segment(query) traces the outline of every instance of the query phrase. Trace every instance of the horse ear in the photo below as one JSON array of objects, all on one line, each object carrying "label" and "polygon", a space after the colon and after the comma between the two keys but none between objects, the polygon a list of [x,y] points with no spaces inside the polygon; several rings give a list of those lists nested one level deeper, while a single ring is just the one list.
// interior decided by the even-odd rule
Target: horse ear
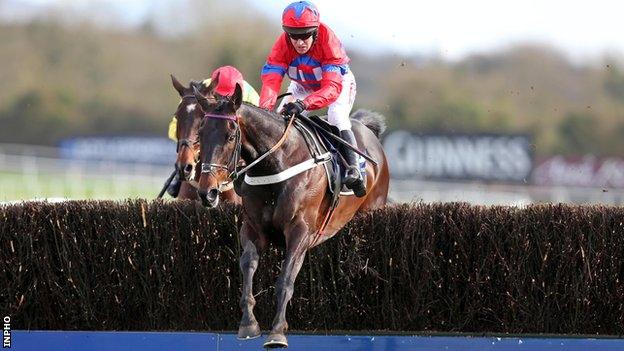
[{"label": "horse ear", "polygon": [[184,92],[186,89],[177,79],[173,74],[169,75],[171,76],[173,86],[178,92],[181,97],[184,96]]},{"label": "horse ear", "polygon": [[197,88],[198,87],[193,86],[194,95],[197,100],[202,111],[203,112],[209,111],[209,105],[208,101],[201,93]]},{"label": "horse ear", "polygon": [[213,93],[217,86],[218,86],[220,73],[217,73],[216,77],[213,79],[211,79],[211,81],[207,88],[204,91],[202,88],[202,93],[205,95],[213,95]]},{"label": "horse ear", "polygon": [[231,101],[234,105],[235,110],[238,110],[242,103],[242,87],[237,82],[235,89],[233,96],[232,95]]}]

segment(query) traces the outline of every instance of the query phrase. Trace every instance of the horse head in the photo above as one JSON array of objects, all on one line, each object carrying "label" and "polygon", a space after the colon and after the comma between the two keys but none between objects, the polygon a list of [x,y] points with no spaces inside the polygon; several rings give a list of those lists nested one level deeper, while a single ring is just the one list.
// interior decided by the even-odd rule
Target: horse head
[{"label": "horse head", "polygon": [[242,88],[237,83],[233,97],[222,97],[212,100],[203,96],[199,90],[195,89],[194,94],[203,117],[199,130],[200,150],[200,160],[202,164],[198,193],[205,207],[216,207],[219,202],[219,196],[223,186],[231,181],[230,176],[235,170],[240,159],[241,147],[241,132],[236,113],[242,102]]},{"label": "horse head", "polygon": [[174,88],[179,94],[181,98],[176,110],[175,115],[176,120],[177,156],[175,165],[181,180],[193,180],[195,167],[199,160],[199,141],[198,132],[203,116],[203,114],[198,106],[197,99],[194,94],[194,90],[198,90],[202,98],[212,99],[212,92],[218,83],[218,77],[207,86],[200,82],[191,81],[187,88],[183,85],[171,74],[172,83]]}]

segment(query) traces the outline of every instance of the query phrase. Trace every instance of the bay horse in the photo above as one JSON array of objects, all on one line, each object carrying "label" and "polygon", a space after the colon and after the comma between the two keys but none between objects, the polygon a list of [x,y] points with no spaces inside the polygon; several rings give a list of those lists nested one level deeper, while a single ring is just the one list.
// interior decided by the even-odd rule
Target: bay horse
[{"label": "bay horse", "polygon": [[[201,121],[204,116],[197,104],[197,99],[193,93],[196,88],[202,96],[207,96],[211,99],[214,90],[218,83],[218,77],[207,86],[201,82],[191,81],[187,87],[180,83],[177,78],[171,75],[172,85],[179,94],[181,98],[175,113],[175,117],[177,120],[176,128],[177,146],[176,150],[177,154],[175,165],[180,181],[182,182],[178,196],[178,199],[183,199],[200,200],[197,191],[196,184],[199,179],[201,164],[199,161],[199,137],[198,132]],[[220,191],[224,201],[240,204],[241,199],[230,186],[229,189],[221,187]],[[219,184],[224,184],[228,183],[227,177],[218,179]]]},{"label": "bay horse", "polygon": [[[277,298],[277,310],[270,333],[264,343],[265,347],[288,347],[285,333],[289,327],[286,318],[286,307],[293,294],[295,280],[302,266],[307,251],[332,237],[360,210],[380,208],[386,204],[389,182],[389,171],[387,161],[378,137],[384,130],[385,124],[382,116],[368,112],[356,113],[357,118],[352,118],[353,130],[360,148],[377,161],[377,167],[367,161],[366,170],[366,184],[367,194],[360,199],[352,195],[341,197],[333,215],[327,220],[332,198],[328,190],[328,182],[323,166],[314,167],[285,180],[266,185],[250,185],[245,181],[237,180],[235,188],[242,197],[243,220],[239,235],[243,252],[240,258],[240,266],[243,276],[242,296],[240,302],[242,316],[237,337],[244,339],[259,337],[262,333],[253,312],[255,301],[252,291],[253,276],[258,266],[259,256],[270,242],[285,246],[285,254],[276,288]],[[199,193],[206,205],[214,202],[218,196],[217,186],[219,174],[235,172],[233,160],[240,156],[249,167],[245,177],[274,175],[312,158],[302,134],[294,129],[289,134],[284,118],[273,112],[259,108],[241,101],[242,91],[238,85],[233,96],[213,103],[196,93],[198,101],[205,116],[200,129],[201,151],[201,162],[210,166],[210,172],[202,172],[199,182]],[[261,159],[269,150],[273,152]]]}]

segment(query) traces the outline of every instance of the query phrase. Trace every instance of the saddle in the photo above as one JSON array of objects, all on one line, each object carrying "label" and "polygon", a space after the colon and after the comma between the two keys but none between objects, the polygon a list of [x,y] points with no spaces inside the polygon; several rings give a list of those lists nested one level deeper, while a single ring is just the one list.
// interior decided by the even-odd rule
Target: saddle
[{"label": "saddle", "polygon": [[[294,123],[295,127],[302,133],[310,151],[315,158],[320,155],[328,152],[332,155],[331,162],[324,163],[324,167],[326,171],[329,186],[328,189],[333,196],[332,204],[337,202],[340,195],[353,195],[353,191],[344,187],[341,181],[346,171],[346,162],[344,161],[343,146],[327,137],[314,126],[300,119],[296,119]],[[315,115],[308,117],[314,122],[326,131],[330,132],[340,138],[340,133],[338,128],[329,124],[324,118]],[[365,159],[360,156],[360,170],[365,181],[366,177],[365,166],[366,166]]]}]

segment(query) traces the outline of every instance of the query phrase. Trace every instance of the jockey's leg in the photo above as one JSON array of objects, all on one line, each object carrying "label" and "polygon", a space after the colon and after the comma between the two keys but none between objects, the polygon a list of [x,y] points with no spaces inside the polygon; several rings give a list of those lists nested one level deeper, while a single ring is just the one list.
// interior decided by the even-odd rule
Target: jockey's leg
[{"label": "jockey's leg", "polygon": [[[343,76],[343,88],[337,100],[328,107],[328,119],[329,123],[337,127],[340,131],[340,136],[351,145],[357,148],[358,146],[355,136],[351,129],[350,113],[353,105],[356,94],[356,83],[353,73],[349,72]],[[349,166],[345,173],[343,182],[349,189],[353,190],[356,196],[362,197],[366,194],[366,190],[360,170],[359,165],[359,155],[353,150],[347,147],[343,147],[345,158]]]},{"label": "jockey's leg", "polygon": [[[359,156],[355,151],[350,148],[343,146],[346,161],[349,165],[345,173],[343,181],[347,188],[351,189],[357,197],[362,197],[366,195],[366,189],[360,169],[359,162]],[[341,130],[340,133],[342,138],[351,145],[358,148],[356,139],[351,129],[346,130]]]}]

